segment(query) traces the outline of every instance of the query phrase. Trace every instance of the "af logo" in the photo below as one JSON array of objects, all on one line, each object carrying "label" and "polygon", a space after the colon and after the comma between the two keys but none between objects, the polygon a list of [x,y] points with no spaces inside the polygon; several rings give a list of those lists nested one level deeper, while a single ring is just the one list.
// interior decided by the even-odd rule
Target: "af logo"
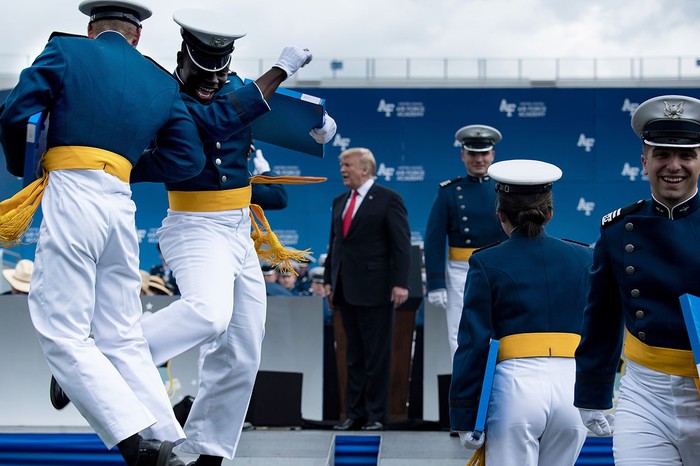
[{"label": "af logo", "polygon": [[384,163],[380,163],[376,173],[377,177],[384,177],[385,182],[386,181],[390,181],[393,176],[395,172],[395,168],[391,167],[387,167]]},{"label": "af logo", "polygon": [[622,106],[621,111],[625,112],[629,112],[631,116],[639,105],[639,103],[635,103],[631,102],[628,98],[625,98],[625,99]]},{"label": "af logo", "polygon": [[579,200],[576,210],[578,211],[582,211],[584,212],[586,216],[590,216],[595,207],[595,203],[586,201],[582,196]]},{"label": "af logo", "polygon": [[508,103],[506,99],[502,99],[499,107],[499,111],[506,114],[508,118],[512,117],[518,106],[514,103]]},{"label": "af logo", "polygon": [[344,138],[338,133],[336,133],[336,134],[331,145],[334,147],[339,147],[341,151],[345,151],[349,146],[351,141],[350,138]]},{"label": "af logo", "polygon": [[592,149],[595,144],[595,139],[593,138],[588,138],[584,135],[586,134],[581,133],[578,140],[577,145],[577,147],[584,147],[586,152],[591,152]]},{"label": "af logo", "polygon": [[640,172],[640,168],[635,166],[635,167],[631,166],[630,164],[626,162],[623,167],[621,174],[623,176],[629,177],[630,181],[635,181],[638,176],[639,176]]},{"label": "af logo", "polygon": [[396,105],[392,103],[388,103],[383,99],[381,99],[378,105],[377,112],[384,113],[387,118],[391,117],[392,113],[395,111]]}]

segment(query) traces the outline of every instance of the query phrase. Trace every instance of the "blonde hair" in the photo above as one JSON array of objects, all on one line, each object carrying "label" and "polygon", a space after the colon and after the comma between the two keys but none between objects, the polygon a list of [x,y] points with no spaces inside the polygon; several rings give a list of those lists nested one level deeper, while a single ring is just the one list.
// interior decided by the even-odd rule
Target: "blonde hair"
[{"label": "blonde hair", "polygon": [[339,160],[342,161],[349,157],[358,157],[360,166],[368,169],[371,177],[375,177],[376,167],[376,162],[375,158],[373,154],[369,149],[365,148],[357,147],[359,148],[350,148],[342,152],[339,156]]}]

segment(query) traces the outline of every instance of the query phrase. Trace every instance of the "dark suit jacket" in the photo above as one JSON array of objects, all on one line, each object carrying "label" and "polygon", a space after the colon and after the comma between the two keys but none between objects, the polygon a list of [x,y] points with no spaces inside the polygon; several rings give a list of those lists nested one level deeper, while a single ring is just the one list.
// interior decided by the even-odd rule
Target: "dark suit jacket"
[{"label": "dark suit jacket", "polygon": [[357,306],[385,306],[391,301],[391,289],[395,286],[407,288],[410,263],[410,232],[406,209],[400,195],[394,191],[376,184],[375,181],[355,214],[346,238],[342,233],[342,213],[351,191],[334,198],[328,256],[325,263],[324,282],[332,285],[335,291],[342,267],[342,286],[346,303]]}]

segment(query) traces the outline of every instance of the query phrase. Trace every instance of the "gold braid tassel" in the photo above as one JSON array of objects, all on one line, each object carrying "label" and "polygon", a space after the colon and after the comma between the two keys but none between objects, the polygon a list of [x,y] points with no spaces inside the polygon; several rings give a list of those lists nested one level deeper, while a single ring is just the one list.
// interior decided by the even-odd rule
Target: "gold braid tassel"
[{"label": "gold braid tassel", "polygon": [[0,246],[7,248],[19,245],[31,224],[33,217],[39,206],[45,189],[48,183],[48,173],[46,172],[43,177],[36,180],[8,199],[0,202]]},{"label": "gold braid tassel", "polygon": [[[269,261],[282,272],[291,272],[295,275],[299,276],[292,264],[292,261],[303,262],[308,262],[307,256],[311,254],[310,248],[303,251],[288,249],[283,246],[272,230],[264,214],[263,210],[259,205],[250,204],[250,214],[253,231],[250,236],[254,241],[256,251],[259,257]],[[267,245],[270,249],[263,249],[263,245]],[[262,224],[262,228],[258,223]]]},{"label": "gold braid tassel", "polygon": [[465,466],[486,466],[485,455],[485,444],[476,450],[470,459]]},{"label": "gold braid tassel", "polygon": [[297,176],[278,176],[256,175],[250,178],[250,183],[263,184],[310,184],[324,182],[328,179],[325,177]]}]

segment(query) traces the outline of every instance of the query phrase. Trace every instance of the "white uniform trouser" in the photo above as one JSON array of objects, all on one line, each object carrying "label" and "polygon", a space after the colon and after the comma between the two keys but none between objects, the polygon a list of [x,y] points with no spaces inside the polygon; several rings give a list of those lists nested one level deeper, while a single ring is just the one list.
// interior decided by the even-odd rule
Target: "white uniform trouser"
[{"label": "white uniform trouser", "polygon": [[42,200],[43,215],[29,297],[29,311],[51,372],[76,407],[94,429],[108,448],[152,425],[150,432],[153,438],[178,442],[184,440],[184,434],[175,417],[160,375],[153,362],[139,324],[141,314],[138,245],[134,218],[135,210],[129,185],[102,171],[88,170],[59,170],[50,173],[48,186]]},{"label": "white uniform trouser", "polygon": [[158,233],[161,249],[165,259],[172,269],[181,293],[180,299],[143,320],[142,327],[156,364],[160,364],[190,349],[206,343],[201,361],[199,388],[185,427],[188,439],[180,448],[185,452],[233,458],[240,436],[260,361],[266,314],[266,295],[263,277],[252,239],[249,208],[235,210],[197,213],[169,211]]},{"label": "white uniform trouser", "polygon": [[644,367],[628,359],[625,372],[621,380],[620,392],[616,408],[613,438],[613,450],[616,466],[693,466],[700,465],[700,396],[692,378],[669,375]]},{"label": "white uniform trouser", "polygon": [[573,397],[575,377],[575,360],[571,358],[523,358],[503,361],[497,364],[486,424],[486,464],[502,466],[573,466],[584,443],[587,430],[580,417],[578,409],[573,406]]},{"label": "white uniform trouser", "polygon": [[457,338],[459,329],[459,325],[463,309],[465,284],[469,266],[467,261],[452,260],[448,260],[446,270],[447,307],[446,312],[448,339],[450,350],[450,361],[452,361],[458,347]]}]

